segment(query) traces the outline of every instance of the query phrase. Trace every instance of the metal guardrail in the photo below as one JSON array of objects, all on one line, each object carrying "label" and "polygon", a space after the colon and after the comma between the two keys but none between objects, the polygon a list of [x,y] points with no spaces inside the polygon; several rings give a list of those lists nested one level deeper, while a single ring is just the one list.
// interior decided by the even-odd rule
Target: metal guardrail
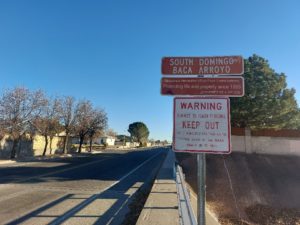
[{"label": "metal guardrail", "polygon": [[174,165],[174,170],[176,177],[176,182],[178,197],[180,220],[181,225],[197,225],[197,223],[196,218],[191,205],[190,196],[187,188],[182,170],[182,168],[177,164]]}]

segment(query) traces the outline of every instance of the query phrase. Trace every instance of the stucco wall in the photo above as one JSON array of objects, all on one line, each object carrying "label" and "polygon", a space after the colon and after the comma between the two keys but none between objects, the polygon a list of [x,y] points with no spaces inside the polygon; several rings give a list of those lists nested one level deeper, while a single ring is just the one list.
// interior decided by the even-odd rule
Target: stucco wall
[{"label": "stucco wall", "polygon": [[244,136],[237,136],[233,135],[231,139],[232,141],[232,151],[235,152],[241,152],[252,153],[265,154],[288,155],[296,155],[300,156],[300,138],[277,137],[271,137],[263,136],[261,137],[248,135]]},{"label": "stucco wall", "polygon": [[[39,135],[36,135],[32,142],[30,139],[26,140],[22,140],[17,147],[17,155],[20,157],[31,156],[35,156],[42,155],[43,153],[45,142],[44,137]],[[10,156],[13,144],[13,141],[9,139],[9,135],[6,135],[0,142],[0,158],[9,158]],[[62,138],[60,137],[54,137],[52,141],[52,154],[54,154],[57,150],[62,148]],[[48,145],[46,155],[50,154],[50,138],[48,138]]]},{"label": "stucco wall", "polygon": [[109,146],[114,146],[115,144],[115,138],[105,137],[101,137],[97,139],[96,138],[95,143],[100,144],[107,144]]},{"label": "stucco wall", "polygon": [[[43,136],[37,135],[34,138],[33,145],[33,149],[34,155],[42,155],[43,153],[44,148],[45,144],[45,140]],[[52,154],[53,154],[61,147],[62,139],[59,137],[54,137],[52,141]],[[50,138],[48,138],[48,144],[46,154],[50,154]]]},{"label": "stucco wall", "polygon": [[244,152],[246,151],[245,146],[245,137],[243,136],[236,136],[232,135],[231,137],[232,147],[232,151],[237,151]]},{"label": "stucco wall", "polygon": [[[32,150],[32,141],[30,140],[21,140],[17,146],[16,147],[17,156],[20,157],[33,156],[34,154]],[[6,135],[1,139],[0,144],[0,158],[10,158],[11,151],[13,146],[13,141],[8,137],[10,136]]]},{"label": "stucco wall", "polygon": [[299,139],[291,138],[269,137],[251,137],[252,151],[252,152],[259,153],[269,153],[276,154],[295,155],[300,155],[300,137]]}]

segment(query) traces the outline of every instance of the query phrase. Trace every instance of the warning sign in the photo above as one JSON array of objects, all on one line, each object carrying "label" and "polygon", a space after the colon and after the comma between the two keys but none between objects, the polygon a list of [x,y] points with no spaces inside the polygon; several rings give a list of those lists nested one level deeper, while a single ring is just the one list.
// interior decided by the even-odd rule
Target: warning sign
[{"label": "warning sign", "polygon": [[197,97],[193,98],[189,97],[179,97],[174,99],[174,118],[173,145],[174,151],[185,152],[202,152],[219,154],[230,153],[231,149],[230,136],[230,121],[229,98],[201,98]]}]

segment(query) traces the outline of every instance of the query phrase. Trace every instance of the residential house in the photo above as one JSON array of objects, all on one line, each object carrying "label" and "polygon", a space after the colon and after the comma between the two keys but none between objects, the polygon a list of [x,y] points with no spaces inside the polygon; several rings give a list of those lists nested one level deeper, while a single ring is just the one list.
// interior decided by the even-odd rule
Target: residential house
[{"label": "residential house", "polygon": [[101,144],[109,146],[114,146],[115,144],[116,138],[111,136],[103,136],[101,137],[100,137],[96,139],[95,139],[94,143]]}]

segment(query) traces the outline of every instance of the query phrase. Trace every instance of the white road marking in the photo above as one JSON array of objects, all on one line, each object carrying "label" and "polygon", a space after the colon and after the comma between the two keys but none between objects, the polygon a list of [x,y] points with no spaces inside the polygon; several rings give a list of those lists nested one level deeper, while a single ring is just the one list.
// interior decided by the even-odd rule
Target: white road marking
[{"label": "white road marking", "polygon": [[160,151],[153,156],[148,159],[132,170],[117,181],[116,181],[101,191],[101,192],[94,195],[87,199],[83,202],[72,209],[64,215],[58,218],[48,225],[55,225],[60,224],[69,218],[73,215],[78,211],[85,207],[85,206],[89,204],[93,201],[98,198],[100,194],[109,189],[113,186],[119,183],[125,179],[140,168],[154,158],[160,154],[162,153]]}]

